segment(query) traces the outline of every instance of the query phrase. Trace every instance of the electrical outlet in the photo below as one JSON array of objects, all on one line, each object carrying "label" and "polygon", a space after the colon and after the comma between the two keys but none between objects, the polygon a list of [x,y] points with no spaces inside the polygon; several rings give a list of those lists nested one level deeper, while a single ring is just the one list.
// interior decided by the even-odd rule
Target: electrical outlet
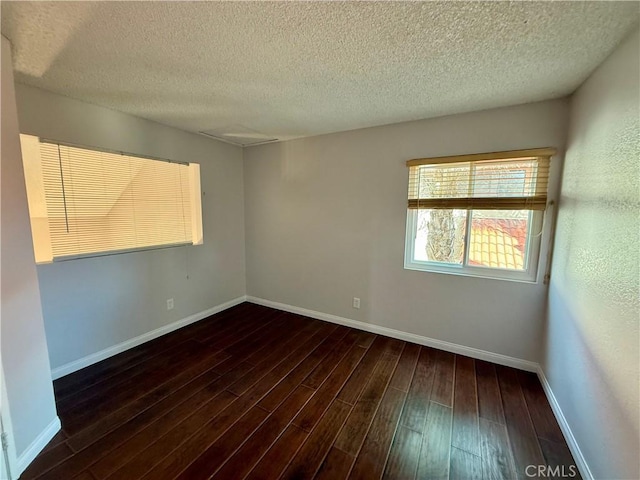
[{"label": "electrical outlet", "polygon": [[360,298],[356,297],[353,297],[353,308],[358,309],[360,308]]},{"label": "electrical outlet", "polygon": [[167,300],[167,310],[172,310],[174,307],[174,299],[172,298],[168,299]]}]

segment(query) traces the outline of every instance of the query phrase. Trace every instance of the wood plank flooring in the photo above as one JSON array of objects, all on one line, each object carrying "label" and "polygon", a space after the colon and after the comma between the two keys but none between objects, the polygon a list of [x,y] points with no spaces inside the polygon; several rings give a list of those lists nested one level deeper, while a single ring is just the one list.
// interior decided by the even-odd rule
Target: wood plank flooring
[{"label": "wood plank flooring", "polygon": [[527,465],[549,465],[557,471],[574,472],[574,463],[536,375],[252,304],[245,303],[55,381],[57,405],[63,428],[20,478],[47,480],[280,479],[527,479],[538,470]]}]

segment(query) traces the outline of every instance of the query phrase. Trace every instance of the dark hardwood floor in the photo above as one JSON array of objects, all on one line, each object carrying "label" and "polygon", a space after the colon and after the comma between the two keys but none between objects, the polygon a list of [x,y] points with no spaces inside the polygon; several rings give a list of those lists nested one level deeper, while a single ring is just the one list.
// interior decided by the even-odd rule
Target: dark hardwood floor
[{"label": "dark hardwood floor", "polygon": [[569,474],[575,465],[537,377],[533,374],[256,305],[245,303],[55,381],[57,405],[63,428],[24,473],[22,479],[90,480],[115,479],[321,479],[526,479],[537,470],[527,465],[561,466]]}]

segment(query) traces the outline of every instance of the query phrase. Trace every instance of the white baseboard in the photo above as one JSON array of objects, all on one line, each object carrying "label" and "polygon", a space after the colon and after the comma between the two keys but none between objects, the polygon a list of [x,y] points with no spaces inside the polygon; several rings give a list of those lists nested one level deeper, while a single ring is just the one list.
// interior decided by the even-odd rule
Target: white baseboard
[{"label": "white baseboard", "polygon": [[13,478],[19,478],[29,465],[51,440],[61,428],[61,423],[57,415],[55,418],[38,436],[19,457],[17,461],[17,472],[12,472]]},{"label": "white baseboard", "polygon": [[246,296],[242,296],[234,299],[201,312],[195,314],[123,342],[108,348],[84,357],[53,369],[51,373],[54,380],[69,374],[93,364],[156,338],[225,310],[246,301]]},{"label": "white baseboard", "polygon": [[381,326],[370,324],[355,320],[302,308],[247,295],[246,300],[249,302],[317,319],[350,327],[361,330],[431,347],[442,350],[523,370],[534,372],[538,372],[538,363],[487,351],[444,341]]},{"label": "white baseboard", "polygon": [[584,480],[594,480],[594,477],[585,459],[560,406],[554,394],[543,370],[539,364],[538,366],[537,373],[553,412],[556,418],[581,475]]}]

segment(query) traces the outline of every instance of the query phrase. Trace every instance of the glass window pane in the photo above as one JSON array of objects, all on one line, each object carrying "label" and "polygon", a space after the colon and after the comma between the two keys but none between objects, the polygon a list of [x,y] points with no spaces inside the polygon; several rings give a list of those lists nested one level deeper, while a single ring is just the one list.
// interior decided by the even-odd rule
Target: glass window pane
[{"label": "glass window pane", "polygon": [[469,244],[469,253],[468,262],[469,266],[475,266],[523,271],[527,269],[527,239],[529,235],[531,223],[530,211],[516,210],[472,210],[471,215],[471,236]]},{"label": "glass window pane", "polygon": [[428,261],[462,265],[464,253],[464,241],[466,226],[466,210],[440,209],[422,209],[417,212],[416,235],[414,241],[414,260],[421,261]]}]

